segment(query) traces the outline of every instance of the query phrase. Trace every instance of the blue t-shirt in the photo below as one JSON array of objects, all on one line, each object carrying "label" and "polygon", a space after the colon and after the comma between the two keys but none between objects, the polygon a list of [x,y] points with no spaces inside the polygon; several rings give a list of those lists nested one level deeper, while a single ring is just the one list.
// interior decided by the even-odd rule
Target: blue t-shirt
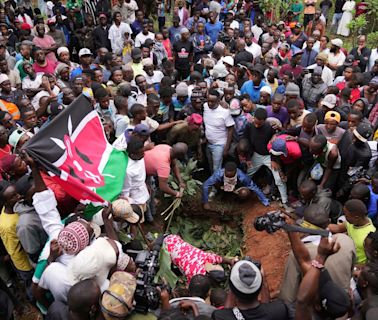
[{"label": "blue t-shirt", "polygon": [[377,208],[378,194],[374,193],[370,184],[368,187],[370,191],[370,199],[368,207],[368,216],[371,220],[375,220],[375,219],[377,215]]},{"label": "blue t-shirt", "polygon": [[252,102],[257,103],[259,102],[260,96],[260,91],[263,86],[266,86],[266,83],[263,81],[262,80],[259,86],[256,86],[254,85],[252,80],[248,80],[250,81],[245,82],[241,88],[240,90],[242,95],[243,94],[247,93],[250,97]]},{"label": "blue t-shirt", "polygon": [[219,33],[223,30],[223,24],[219,21],[214,24],[213,24],[209,22],[206,23],[205,28],[206,34],[209,35],[213,43],[215,44],[217,41]]}]

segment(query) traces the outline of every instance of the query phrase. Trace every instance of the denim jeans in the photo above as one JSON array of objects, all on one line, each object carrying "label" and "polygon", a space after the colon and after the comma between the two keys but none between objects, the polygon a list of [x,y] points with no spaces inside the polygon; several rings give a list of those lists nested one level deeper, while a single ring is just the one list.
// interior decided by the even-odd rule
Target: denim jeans
[{"label": "denim jeans", "polygon": [[269,168],[273,175],[275,182],[276,185],[279,191],[281,197],[282,203],[287,203],[288,201],[287,190],[286,183],[282,181],[282,180],[278,171],[274,170],[272,170],[271,165],[271,160],[270,155],[261,155],[256,152],[255,151],[251,159],[252,165],[252,166],[247,172],[249,176],[253,176],[262,166],[265,166]]},{"label": "denim jeans", "polygon": [[25,286],[26,290],[27,297],[29,301],[33,301],[33,299],[34,299],[31,291],[32,279],[34,272],[34,270],[28,271],[22,271],[17,269],[17,273],[19,277],[23,282]]},{"label": "denim jeans", "polygon": [[332,20],[331,29],[334,30],[335,33],[338,27],[338,25],[342,17],[342,13],[335,13],[333,16]]},{"label": "denim jeans", "polygon": [[215,172],[216,170],[221,168],[222,164],[223,156],[224,145],[222,144],[212,144],[208,143],[206,147],[206,155],[209,162],[211,173]]}]

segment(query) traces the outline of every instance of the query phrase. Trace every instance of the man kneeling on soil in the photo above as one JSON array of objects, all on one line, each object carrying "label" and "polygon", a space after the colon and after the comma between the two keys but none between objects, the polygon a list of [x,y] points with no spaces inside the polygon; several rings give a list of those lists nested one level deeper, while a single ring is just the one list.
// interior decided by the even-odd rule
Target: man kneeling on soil
[{"label": "man kneeling on soil", "polygon": [[251,179],[251,178],[242,172],[237,166],[234,162],[227,162],[224,168],[216,170],[213,175],[206,180],[203,185],[203,192],[202,197],[203,207],[206,211],[210,209],[209,200],[209,190],[213,187],[223,190],[225,192],[233,193],[237,195],[240,199],[246,199],[251,193],[251,191],[255,192],[259,199],[265,206],[269,206],[269,201],[262,192]]}]

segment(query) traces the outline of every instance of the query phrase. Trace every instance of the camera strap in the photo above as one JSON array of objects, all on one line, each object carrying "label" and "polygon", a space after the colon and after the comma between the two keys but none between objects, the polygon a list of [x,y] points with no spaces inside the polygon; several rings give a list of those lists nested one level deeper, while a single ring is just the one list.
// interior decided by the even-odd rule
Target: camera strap
[{"label": "camera strap", "polygon": [[236,307],[235,306],[232,310],[232,311],[234,315],[237,320],[245,320],[245,319],[242,314],[240,310]]}]

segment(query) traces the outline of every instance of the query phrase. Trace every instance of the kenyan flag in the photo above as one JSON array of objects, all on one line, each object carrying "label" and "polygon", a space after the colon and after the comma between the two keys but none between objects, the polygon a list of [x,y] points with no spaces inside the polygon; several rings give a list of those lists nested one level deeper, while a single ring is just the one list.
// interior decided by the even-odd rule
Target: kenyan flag
[{"label": "kenyan flag", "polygon": [[[36,134],[25,146],[28,153],[43,166],[48,173],[69,194],[82,203],[97,206],[106,204],[106,201],[112,201],[118,197],[122,190],[128,159],[127,153],[115,149],[108,143],[100,119],[91,102],[86,96],[81,95],[74,101],[45,127]],[[87,215],[91,215],[97,210],[88,210]]]}]

